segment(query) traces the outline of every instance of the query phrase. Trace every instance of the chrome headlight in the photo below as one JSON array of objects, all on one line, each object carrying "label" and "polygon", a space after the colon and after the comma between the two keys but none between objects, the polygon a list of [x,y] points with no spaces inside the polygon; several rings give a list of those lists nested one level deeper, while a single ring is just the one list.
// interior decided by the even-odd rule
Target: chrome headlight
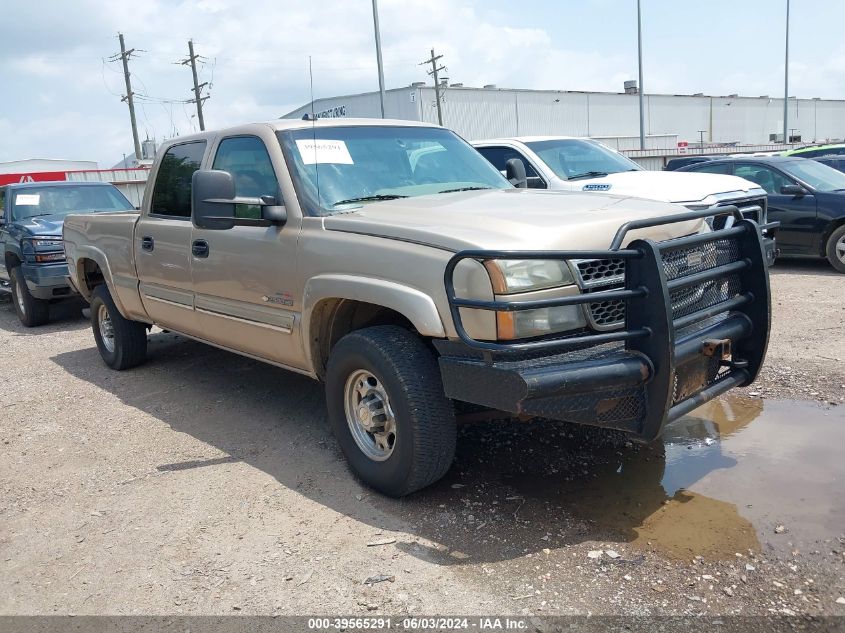
[{"label": "chrome headlight", "polygon": [[563,260],[509,260],[502,259],[485,261],[485,266],[490,276],[495,294],[507,294],[573,285],[575,281],[568,263]]},{"label": "chrome headlight", "polygon": [[[568,263],[563,260],[487,260],[485,265],[491,280],[495,295],[504,295],[575,286],[575,280]],[[585,326],[585,322],[579,306],[559,306],[519,311],[501,311],[496,313],[497,335],[498,340],[511,340],[535,337],[577,329]]]}]

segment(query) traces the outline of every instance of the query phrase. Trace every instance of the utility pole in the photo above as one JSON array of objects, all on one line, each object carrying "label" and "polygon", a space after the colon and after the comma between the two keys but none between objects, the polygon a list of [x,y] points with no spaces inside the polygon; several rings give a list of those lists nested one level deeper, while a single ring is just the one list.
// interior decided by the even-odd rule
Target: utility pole
[{"label": "utility pole", "polygon": [[441,107],[440,85],[438,75],[439,71],[446,70],[446,66],[438,66],[438,61],[444,56],[440,55],[435,55],[434,49],[431,49],[431,57],[418,65],[424,65],[431,64],[432,70],[426,73],[433,76],[435,92],[437,113],[438,119],[438,124],[442,126],[443,122]]},{"label": "utility pole", "polygon": [[645,134],[643,92],[643,74],[642,51],[642,35],[641,12],[641,1],[637,0],[638,41],[638,81],[639,113],[640,135],[640,149],[645,150]]},{"label": "utility pole", "polygon": [[376,48],[380,101],[381,117],[385,119],[385,93],[383,67],[378,13],[377,0],[372,0],[375,44]]},{"label": "utility pole", "polygon": [[790,0],[786,0],[786,14],[785,37],[785,73],[784,82],[785,86],[784,91],[783,122],[783,140],[784,144],[789,144],[789,139],[787,135],[788,129],[788,109],[789,87],[789,24]]},{"label": "utility pole", "polygon": [[123,33],[118,34],[121,52],[111,57],[110,60],[115,61],[121,58],[124,73],[126,89],[126,94],[121,100],[127,102],[129,110],[134,147],[136,161],[141,160],[141,151],[137,128],[134,105],[133,95],[128,64],[128,60],[135,51],[135,49],[126,50]]},{"label": "utility pole", "polygon": [[198,76],[196,66],[196,60],[200,57],[194,53],[193,40],[188,40],[189,56],[187,59],[181,61],[182,66],[190,64],[193,77],[193,89],[195,97],[193,101],[196,105],[198,122],[201,131],[205,130],[203,113],[202,109],[203,103],[208,97],[201,97],[201,92],[202,88],[208,85],[207,82],[198,83]]}]

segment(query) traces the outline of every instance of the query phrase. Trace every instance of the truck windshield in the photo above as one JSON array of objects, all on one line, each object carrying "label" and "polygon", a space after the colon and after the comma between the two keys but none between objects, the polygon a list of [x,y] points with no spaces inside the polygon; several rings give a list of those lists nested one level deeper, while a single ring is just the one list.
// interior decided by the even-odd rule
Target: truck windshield
[{"label": "truck windshield", "polygon": [[573,180],[605,176],[609,174],[630,171],[636,171],[641,169],[636,163],[595,141],[587,139],[553,139],[549,140],[527,142],[526,145],[540,157],[558,177],[567,180]]},{"label": "truck windshield", "polygon": [[278,135],[299,195],[307,211],[313,215],[327,215],[359,208],[363,205],[385,200],[479,189],[504,189],[512,186],[494,167],[468,144],[452,132],[440,128],[384,126],[356,126],[316,127],[282,131]]},{"label": "truck windshield", "polygon": [[134,209],[133,205],[114,187],[110,185],[95,186],[89,185],[68,185],[52,186],[46,185],[15,189],[8,192],[11,197],[12,220],[19,220],[43,216],[60,216],[107,211],[121,211]]}]

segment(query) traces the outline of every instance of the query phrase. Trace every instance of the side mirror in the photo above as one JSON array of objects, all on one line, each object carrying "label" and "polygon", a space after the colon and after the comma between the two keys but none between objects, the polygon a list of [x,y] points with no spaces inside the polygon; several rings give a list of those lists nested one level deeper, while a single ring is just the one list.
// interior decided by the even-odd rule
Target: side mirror
[{"label": "side mirror", "polygon": [[792,184],[788,185],[781,186],[780,193],[783,195],[787,195],[796,197],[800,198],[807,194],[807,190],[801,186],[796,184]]},{"label": "side mirror", "polygon": [[235,197],[235,190],[234,179],[229,172],[218,170],[198,170],[193,173],[191,199],[193,224],[198,228],[217,230],[227,230],[235,227],[235,205],[233,201]]},{"label": "side mirror", "polygon": [[[192,177],[192,219],[195,227],[212,230],[227,230],[237,226],[259,226],[284,225],[287,220],[286,208],[278,204],[275,196],[245,197],[235,197],[234,179],[230,173],[222,170],[197,170]],[[261,218],[236,218],[236,208],[237,204],[261,207]]]},{"label": "side mirror", "polygon": [[518,158],[511,158],[506,163],[506,176],[510,183],[519,188],[527,188],[527,179],[525,166],[522,160]]}]

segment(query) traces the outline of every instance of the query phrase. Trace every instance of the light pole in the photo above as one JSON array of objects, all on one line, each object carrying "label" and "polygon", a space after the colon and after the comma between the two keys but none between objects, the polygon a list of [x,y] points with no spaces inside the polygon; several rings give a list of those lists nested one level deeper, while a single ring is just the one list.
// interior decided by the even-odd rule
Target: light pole
[{"label": "light pole", "polygon": [[385,93],[383,69],[382,58],[380,33],[377,4],[377,0],[372,0],[375,43],[376,47],[380,100],[381,119],[385,117]]},{"label": "light pole", "polygon": [[704,152],[704,134],[708,131],[706,130],[698,130],[700,137],[699,153],[703,154]]},{"label": "light pole", "polygon": [[783,127],[784,143],[788,145],[788,138],[787,134],[788,128],[788,106],[789,84],[789,26],[790,0],[786,0],[786,13],[785,36],[785,59],[784,96],[783,119]]},{"label": "light pole", "polygon": [[638,86],[639,108],[640,140],[640,149],[645,150],[645,136],[644,115],[643,92],[643,73],[642,50],[642,36],[641,13],[641,0],[637,0],[638,43]]}]

